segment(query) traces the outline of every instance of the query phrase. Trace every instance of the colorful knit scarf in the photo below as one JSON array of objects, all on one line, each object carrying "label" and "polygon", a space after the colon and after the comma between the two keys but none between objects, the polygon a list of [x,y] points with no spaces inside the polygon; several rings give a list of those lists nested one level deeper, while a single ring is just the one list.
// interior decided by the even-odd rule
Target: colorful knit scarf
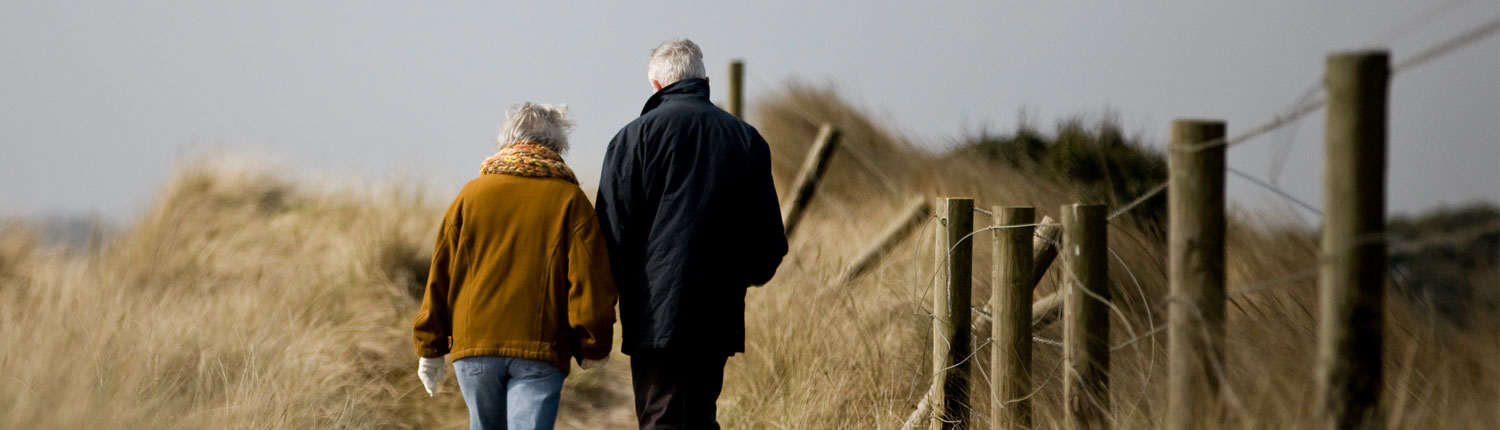
[{"label": "colorful knit scarf", "polygon": [[573,172],[556,152],[540,145],[529,143],[517,143],[502,150],[485,160],[481,167],[480,174],[507,174],[526,177],[559,178],[575,184],[579,183]]}]

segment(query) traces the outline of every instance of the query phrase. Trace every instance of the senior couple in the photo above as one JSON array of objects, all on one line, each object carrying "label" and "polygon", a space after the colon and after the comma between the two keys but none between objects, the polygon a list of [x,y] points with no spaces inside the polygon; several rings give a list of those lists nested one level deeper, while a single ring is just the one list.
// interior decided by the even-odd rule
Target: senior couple
[{"label": "senior couple", "polygon": [[788,249],[771,174],[768,145],[754,128],[712,104],[700,47],[686,39],[666,42],[651,52],[647,74],[654,91],[638,118],[623,127],[608,145],[594,208],[561,156],[568,149],[566,109],[526,103],[507,116],[498,138],[499,152],[482,163],[479,177],[469,182],[449,207],[440,228],[422,306],[413,324],[420,379],[431,395],[443,381],[445,355],[451,359],[473,430],[551,428],[555,422],[562,384],[574,360],[583,370],[601,366],[610,354],[617,296],[622,330],[622,351],[629,356],[639,428],[646,429],[718,429],[715,414],[727,358],[744,350],[744,300],[747,287],[769,282]]}]

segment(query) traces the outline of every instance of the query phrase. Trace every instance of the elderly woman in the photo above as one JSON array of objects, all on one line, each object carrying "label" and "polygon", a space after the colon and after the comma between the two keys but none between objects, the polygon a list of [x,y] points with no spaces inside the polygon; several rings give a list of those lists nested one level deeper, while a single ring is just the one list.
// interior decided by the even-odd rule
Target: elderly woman
[{"label": "elderly woman", "polygon": [[468,182],[448,209],[440,228],[422,306],[414,321],[414,340],[419,359],[419,378],[431,396],[443,379],[444,355],[450,355],[469,414],[471,429],[513,429],[553,428],[562,385],[573,358],[586,370],[599,365],[610,354],[617,293],[609,270],[606,246],[594,210],[560,155],[568,149],[567,132],[570,127],[565,108],[527,103],[509,113],[498,138],[499,152],[482,163],[479,177]]}]

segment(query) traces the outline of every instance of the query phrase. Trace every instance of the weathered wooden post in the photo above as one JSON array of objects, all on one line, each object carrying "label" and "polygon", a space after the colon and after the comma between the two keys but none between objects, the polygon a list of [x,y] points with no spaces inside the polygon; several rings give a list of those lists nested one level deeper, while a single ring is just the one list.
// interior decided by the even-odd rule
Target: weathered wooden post
[{"label": "weathered wooden post", "polygon": [[[1057,254],[1057,248],[1060,244],[1061,226],[1054,221],[1050,216],[1044,216],[1036,228],[1031,246],[1033,258],[1031,291],[1034,293],[1036,287],[1044,277],[1045,273],[1050,266]],[[1035,322],[1043,313],[1050,312],[1060,314],[1060,303],[1056,302],[1056,293],[1042,297],[1031,303],[1030,307],[1032,315],[1033,326],[1032,333],[1038,329]],[[974,322],[974,327],[972,333],[975,338],[983,339],[992,335],[993,318],[983,318]],[[982,313],[991,314],[993,310],[992,303],[988,303],[984,305]]]},{"label": "weathered wooden post", "polygon": [[1035,209],[1030,207],[997,207],[992,211],[995,215],[994,247],[993,258],[992,307],[997,323],[992,326],[991,385],[991,424],[997,428],[1016,429],[1028,429],[1032,427],[1031,410],[1029,396],[1032,389],[1031,376],[1032,336],[1031,313],[1033,281],[1033,240]]},{"label": "weathered wooden post", "polygon": [[1219,377],[1223,368],[1223,340],[1226,314],[1224,242],[1225,226],[1225,145],[1202,145],[1225,138],[1225,124],[1221,121],[1178,120],[1172,123],[1168,197],[1169,221],[1169,271],[1168,406],[1167,429],[1187,430],[1219,427],[1222,409]]},{"label": "weathered wooden post", "polygon": [[1378,401],[1382,387],[1383,301],[1386,245],[1384,241],[1387,128],[1387,97],[1390,72],[1388,52],[1381,51],[1332,54],[1328,57],[1325,83],[1329,101],[1326,122],[1325,211],[1319,280],[1320,292],[1319,336],[1317,379],[1321,429],[1362,429],[1383,427]]},{"label": "weathered wooden post", "polygon": [[[1057,256],[1061,241],[1062,227],[1050,217],[1044,217],[1040,224],[1034,244],[1034,263],[1033,292],[1045,277],[1046,270]],[[1032,328],[1033,332],[1043,329],[1060,318],[1062,311],[1062,296],[1061,291],[1055,291],[1044,296],[1035,298],[1032,304]],[[1043,242],[1048,246],[1037,246]]]},{"label": "weathered wooden post", "polygon": [[807,205],[810,201],[840,136],[840,132],[830,124],[824,123],[820,129],[819,133],[791,187],[782,209],[782,216],[785,228],[785,234],[790,237],[798,225]]},{"label": "weathered wooden post", "polygon": [[743,119],[743,90],[744,64],[742,60],[734,60],[729,63],[728,72],[728,78],[729,82],[727,96],[727,108],[728,112],[737,117]]},{"label": "weathered wooden post", "polygon": [[969,384],[972,365],[971,324],[971,309],[972,237],[965,239],[973,230],[973,200],[968,198],[938,198],[937,203],[937,225],[935,261],[938,272],[934,286],[934,311],[932,413],[929,426],[932,430],[969,428]]},{"label": "weathered wooden post", "polygon": [[1065,263],[1064,304],[1064,375],[1065,429],[1110,429],[1109,356],[1109,320],[1108,303],[1110,296],[1108,285],[1106,206],[1074,204],[1062,206],[1063,246],[1060,253]]},{"label": "weathered wooden post", "polygon": [[836,286],[852,281],[874,266],[885,253],[926,219],[930,215],[931,206],[926,197],[916,196],[909,201],[902,213],[897,219],[878,235],[871,245],[859,253],[832,284]]},{"label": "weathered wooden post", "polygon": [[1043,216],[1038,224],[1033,242],[1033,276],[1031,288],[1033,292],[1044,278],[1048,269],[1058,255],[1058,249],[1061,244],[1062,227],[1058,222],[1049,216]]}]

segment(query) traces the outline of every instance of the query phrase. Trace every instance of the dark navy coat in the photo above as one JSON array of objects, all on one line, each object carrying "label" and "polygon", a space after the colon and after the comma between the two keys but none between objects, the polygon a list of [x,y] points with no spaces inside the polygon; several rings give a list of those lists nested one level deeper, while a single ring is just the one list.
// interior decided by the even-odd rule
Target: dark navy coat
[{"label": "dark navy coat", "polygon": [[623,351],[628,354],[643,349],[674,349],[731,354],[744,351],[744,301],[746,288],[769,282],[788,249],[771,172],[769,147],[755,128],[710,103],[708,82],[704,79],[684,79],[662,89],[649,98],[640,116],[620,130],[608,146],[595,205],[603,228],[620,297]]}]

